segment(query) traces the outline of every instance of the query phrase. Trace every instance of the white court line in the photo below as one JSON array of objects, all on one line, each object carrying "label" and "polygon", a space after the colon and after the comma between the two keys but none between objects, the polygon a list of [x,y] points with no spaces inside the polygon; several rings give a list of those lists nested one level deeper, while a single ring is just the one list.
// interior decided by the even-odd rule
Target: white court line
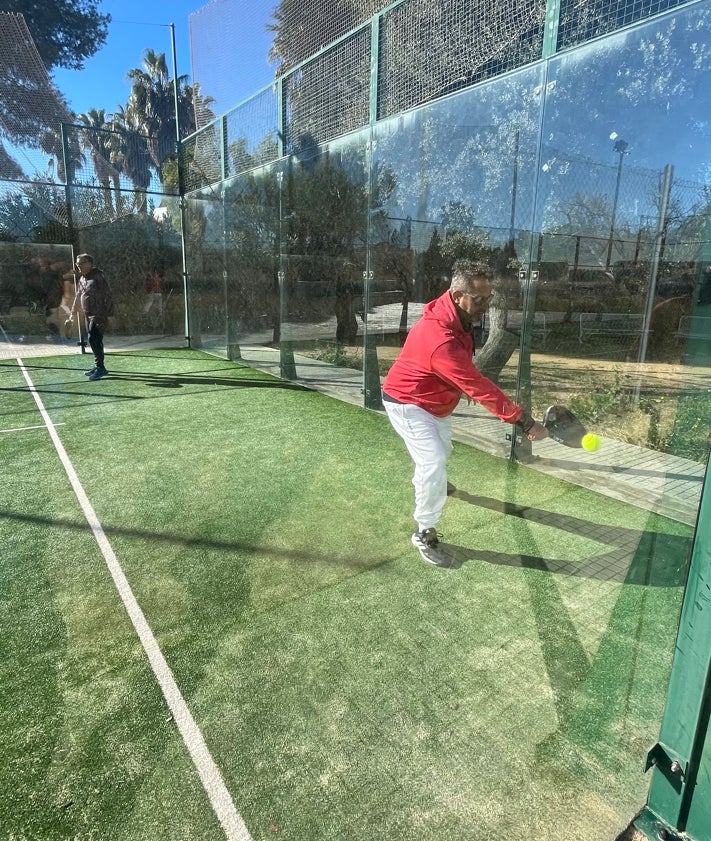
[{"label": "white court line", "polygon": [[[25,431],[40,429],[44,430],[47,428],[46,425],[36,425],[32,426],[29,426],[17,428],[4,429],[0,429],[0,433],[18,432]],[[53,425],[56,426],[66,425],[64,423],[58,423]]]},{"label": "white court line", "polygon": [[170,709],[217,817],[229,841],[253,841],[231,798],[220,772],[212,757],[201,733],[178,687],[171,670],[160,649],[91,504],[82,486],[52,422],[21,360],[17,359],[19,365],[70,481],[81,507],[104,557],[117,589],[141,642]]}]

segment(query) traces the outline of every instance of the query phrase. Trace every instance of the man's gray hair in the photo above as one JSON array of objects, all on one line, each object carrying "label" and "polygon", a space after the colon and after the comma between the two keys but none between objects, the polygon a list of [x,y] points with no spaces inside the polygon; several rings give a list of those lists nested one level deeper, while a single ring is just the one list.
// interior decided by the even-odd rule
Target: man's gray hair
[{"label": "man's gray hair", "polygon": [[494,275],[493,269],[489,264],[482,262],[469,259],[460,259],[454,263],[450,291],[469,292],[473,281],[478,280],[486,280],[492,283]]}]

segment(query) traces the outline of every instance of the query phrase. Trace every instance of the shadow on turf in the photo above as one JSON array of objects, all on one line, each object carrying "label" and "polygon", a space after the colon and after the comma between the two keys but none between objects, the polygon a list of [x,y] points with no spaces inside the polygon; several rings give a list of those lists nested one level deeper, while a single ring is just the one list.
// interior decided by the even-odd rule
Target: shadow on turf
[{"label": "shadow on turf", "polygon": [[[319,555],[312,551],[293,550],[244,542],[214,539],[196,538],[174,534],[141,529],[131,529],[102,524],[102,530],[108,538],[117,536],[145,540],[188,548],[211,549],[233,553],[241,552],[248,556],[252,554],[282,558],[298,562],[321,563],[340,565],[362,570],[372,570],[390,563],[396,557],[386,557],[369,562],[361,556],[354,555],[351,559],[335,558],[327,553]],[[71,531],[91,532],[93,528],[85,521],[53,518],[37,515],[30,515],[0,509],[0,520],[4,520]]]},{"label": "shadow on turf", "polygon": [[489,549],[477,549],[441,542],[442,547],[452,560],[448,568],[457,569],[468,561],[482,561],[497,565],[536,570],[550,573],[647,586],[670,587],[683,586],[692,538],[595,523],[572,516],[531,507],[521,506],[494,498],[472,495],[458,488],[451,496],[472,505],[572,533],[611,546],[609,551],[578,561],[546,558],[532,555],[500,552]]},{"label": "shadow on turf", "polygon": [[[246,388],[268,388],[306,392],[312,391],[301,384],[274,378],[267,379],[226,377],[210,375],[210,368],[206,371],[172,374],[156,374],[145,372],[109,372],[97,385],[83,377],[34,387],[37,394],[65,394],[64,386],[79,384],[83,386],[81,393],[100,396],[104,403],[107,398],[121,400],[140,400],[148,398],[135,394],[117,394],[110,390],[110,383],[127,382],[135,382],[155,389],[174,390],[189,386],[212,386],[241,389]],[[30,389],[25,385],[6,388],[0,386],[0,392],[26,392]],[[60,370],[66,373],[68,369],[54,366],[28,366],[28,370],[38,369],[49,370]],[[28,411],[35,412],[34,407]],[[193,396],[198,392],[192,391]]]},{"label": "shadow on turf", "polygon": [[304,391],[309,391],[300,384],[274,378],[266,379],[225,377],[210,375],[209,372],[200,372],[169,374],[155,374],[144,372],[121,372],[110,372],[105,380],[137,382],[156,388],[180,388],[187,385],[215,385],[238,388],[262,387]]}]

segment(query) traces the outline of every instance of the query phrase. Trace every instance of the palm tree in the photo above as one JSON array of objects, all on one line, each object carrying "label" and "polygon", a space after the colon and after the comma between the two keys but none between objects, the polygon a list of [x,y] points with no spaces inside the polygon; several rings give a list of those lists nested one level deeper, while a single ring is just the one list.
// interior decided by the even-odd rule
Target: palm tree
[{"label": "palm tree", "polygon": [[[136,68],[129,71],[126,77],[133,83],[127,109],[132,127],[146,137],[151,160],[163,184],[163,166],[168,158],[175,157],[176,151],[175,97],[173,83],[169,76],[165,55],[149,49],[144,54],[142,68]],[[195,128],[192,88],[187,83],[187,76],[180,76],[177,81],[178,87],[178,116],[182,136],[192,133]]]},{"label": "palm tree", "polygon": [[119,110],[113,115],[112,124],[113,133],[110,140],[111,146],[110,156],[112,162],[121,173],[133,183],[136,208],[138,212],[145,213],[147,208],[146,192],[150,185],[152,179],[151,168],[151,158],[148,147],[148,139],[133,127],[134,120],[129,110],[119,105]]},{"label": "palm tree", "polygon": [[92,109],[86,113],[77,115],[77,118],[87,130],[82,137],[82,143],[85,149],[90,153],[97,179],[104,191],[106,209],[110,216],[114,216],[114,208],[112,204],[110,185],[112,181],[116,195],[116,213],[120,212],[120,174],[118,170],[111,162],[111,145],[109,132],[112,125],[107,121],[104,109]]},{"label": "palm tree", "polygon": [[64,183],[73,183],[77,170],[83,165],[84,159],[75,131],[69,134],[68,147],[68,159],[65,161],[61,132],[61,128],[46,128],[39,137],[39,146],[42,151],[53,158],[56,162],[56,173],[58,181]]}]

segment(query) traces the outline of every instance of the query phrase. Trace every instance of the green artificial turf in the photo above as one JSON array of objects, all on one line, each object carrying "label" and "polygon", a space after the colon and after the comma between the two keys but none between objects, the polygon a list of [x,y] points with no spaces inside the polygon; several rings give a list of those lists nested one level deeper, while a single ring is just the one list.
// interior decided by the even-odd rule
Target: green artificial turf
[{"label": "green artificial turf", "polygon": [[[409,542],[413,522],[410,460],[384,417],[195,350],[110,354],[110,378],[87,382],[81,356],[26,361],[26,367],[253,839],[325,839],[571,839],[612,841],[644,802],[648,781],[641,772],[646,750],[656,740],[676,629],[691,528],[456,444],[449,474],[458,489],[439,524],[457,563],[447,571],[423,564]],[[2,679],[0,683],[0,823],[7,839],[216,839],[224,837],[45,429],[1,433],[3,476],[0,497]],[[0,364],[0,430],[43,423],[16,362]]]}]

